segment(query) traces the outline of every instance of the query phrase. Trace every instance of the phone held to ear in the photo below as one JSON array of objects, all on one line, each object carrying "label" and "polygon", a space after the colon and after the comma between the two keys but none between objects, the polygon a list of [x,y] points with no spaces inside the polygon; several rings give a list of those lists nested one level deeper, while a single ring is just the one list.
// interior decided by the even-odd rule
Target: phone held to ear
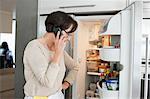
[{"label": "phone held to ear", "polygon": [[[56,38],[57,35],[59,31],[60,33],[59,38],[59,40],[62,35],[63,35],[62,30],[60,27],[55,27],[54,25],[53,30],[53,31],[55,35]],[[63,50],[66,46],[66,42],[65,45],[63,48]]]},{"label": "phone held to ear", "polygon": [[62,34],[63,36],[62,31],[60,27],[55,27],[54,25],[53,30],[53,31],[55,35],[55,38],[57,36],[58,32],[60,32],[59,39],[61,36]]}]

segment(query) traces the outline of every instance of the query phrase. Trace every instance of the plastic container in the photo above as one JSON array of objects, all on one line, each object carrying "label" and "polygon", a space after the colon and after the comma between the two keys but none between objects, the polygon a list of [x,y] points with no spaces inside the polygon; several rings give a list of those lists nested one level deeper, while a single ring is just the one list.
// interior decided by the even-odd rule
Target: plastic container
[{"label": "plastic container", "polygon": [[116,91],[103,89],[100,87],[99,82],[97,82],[97,85],[99,92],[100,99],[119,99],[119,91]]},{"label": "plastic container", "polygon": [[114,79],[110,79],[112,80],[106,80],[107,87],[108,86],[112,87],[111,88],[111,90],[117,90],[118,88],[118,80]]}]

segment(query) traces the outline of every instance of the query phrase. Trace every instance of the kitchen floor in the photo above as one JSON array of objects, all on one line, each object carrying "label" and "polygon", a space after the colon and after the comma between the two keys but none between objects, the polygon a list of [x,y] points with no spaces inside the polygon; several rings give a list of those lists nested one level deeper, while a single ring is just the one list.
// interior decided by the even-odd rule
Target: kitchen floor
[{"label": "kitchen floor", "polygon": [[15,92],[15,88],[14,84],[15,80],[14,81],[15,76],[14,71],[15,73],[15,69],[13,68],[3,68],[5,69],[0,69],[0,99],[16,99],[14,98]]},{"label": "kitchen floor", "polygon": [[15,95],[14,89],[12,89],[7,91],[1,92],[0,93],[0,99],[14,99],[14,93]]}]

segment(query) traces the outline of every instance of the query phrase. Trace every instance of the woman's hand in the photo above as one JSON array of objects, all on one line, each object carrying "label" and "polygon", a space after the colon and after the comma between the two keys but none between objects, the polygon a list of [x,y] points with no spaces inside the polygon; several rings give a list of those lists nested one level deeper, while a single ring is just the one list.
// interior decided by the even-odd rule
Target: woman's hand
[{"label": "woman's hand", "polygon": [[60,32],[58,32],[55,40],[55,53],[53,58],[53,62],[58,63],[59,63],[61,57],[63,53],[64,49],[66,45],[66,41],[68,40],[68,36],[64,35],[62,35],[59,39]]},{"label": "woman's hand", "polygon": [[70,84],[69,83],[65,81],[62,85],[62,89],[65,90],[69,88]]}]

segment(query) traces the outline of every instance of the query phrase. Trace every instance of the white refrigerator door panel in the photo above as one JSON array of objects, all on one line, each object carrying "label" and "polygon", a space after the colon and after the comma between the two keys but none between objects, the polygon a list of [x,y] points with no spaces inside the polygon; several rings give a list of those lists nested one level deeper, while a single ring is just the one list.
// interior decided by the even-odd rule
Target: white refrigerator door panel
[{"label": "white refrigerator door panel", "polygon": [[120,74],[120,82],[119,86],[120,88],[119,99],[140,99],[140,73],[141,57],[141,53],[140,55],[141,49],[142,29],[142,22],[143,14],[142,16],[143,10],[143,2],[136,2],[132,4],[127,8],[121,12],[122,16],[122,20],[121,25],[122,25],[121,30],[121,56],[120,65],[121,63],[124,67]]}]

